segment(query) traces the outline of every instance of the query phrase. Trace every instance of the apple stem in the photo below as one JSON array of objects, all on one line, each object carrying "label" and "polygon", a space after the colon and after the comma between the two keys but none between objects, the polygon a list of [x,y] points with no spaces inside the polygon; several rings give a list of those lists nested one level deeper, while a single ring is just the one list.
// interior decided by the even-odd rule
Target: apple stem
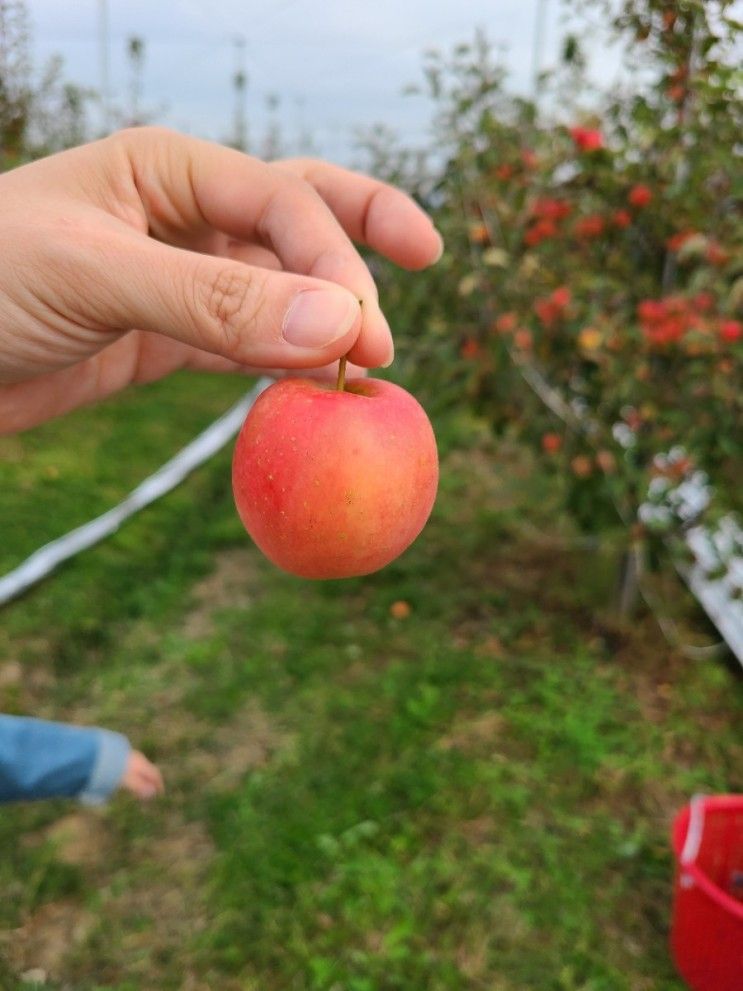
[{"label": "apple stem", "polygon": [[347,356],[344,355],[339,361],[337,384],[336,385],[337,391],[344,391],[345,385],[345,376],[347,360]]}]

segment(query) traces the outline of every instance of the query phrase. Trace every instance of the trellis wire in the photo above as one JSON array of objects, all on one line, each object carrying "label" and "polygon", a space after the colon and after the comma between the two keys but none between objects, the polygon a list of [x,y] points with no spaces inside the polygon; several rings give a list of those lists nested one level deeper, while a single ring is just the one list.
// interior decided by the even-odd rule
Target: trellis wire
[{"label": "trellis wire", "polygon": [[247,413],[263,390],[269,386],[272,380],[264,377],[259,380],[242,398],[160,468],[136,487],[122,502],[98,517],[41,547],[18,566],[0,579],[0,606],[13,600],[49,574],[65,561],[96,544],[116,531],[123,522],[173,489],[189,474],[223,448],[239,430]]}]

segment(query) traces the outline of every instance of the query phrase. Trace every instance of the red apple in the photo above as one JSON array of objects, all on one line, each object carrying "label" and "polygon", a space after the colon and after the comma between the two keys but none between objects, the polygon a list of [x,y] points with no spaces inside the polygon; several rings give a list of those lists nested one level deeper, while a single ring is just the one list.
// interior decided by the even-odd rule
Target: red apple
[{"label": "red apple", "polygon": [[343,389],[314,380],[294,378],[278,381],[262,393],[247,416],[236,443],[233,461],[233,489],[238,512],[250,536],[271,561],[293,574],[307,578],[324,579],[364,575],[380,569],[401,554],[421,532],[434,504],[438,480],[438,462],[436,444],[431,424],[419,403],[405,390],[390,382],[368,378],[350,379]]}]

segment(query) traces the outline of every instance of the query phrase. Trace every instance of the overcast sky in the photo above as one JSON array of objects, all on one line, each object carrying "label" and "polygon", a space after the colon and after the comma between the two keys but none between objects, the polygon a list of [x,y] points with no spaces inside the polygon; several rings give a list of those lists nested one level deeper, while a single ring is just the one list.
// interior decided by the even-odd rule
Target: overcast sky
[{"label": "overcast sky", "polygon": [[[279,115],[285,139],[295,143],[303,128],[311,132],[319,154],[342,163],[352,158],[355,129],[382,122],[404,135],[408,144],[423,142],[431,106],[421,97],[403,96],[404,86],[421,80],[421,53],[432,45],[447,50],[460,41],[471,39],[476,26],[483,27],[493,42],[504,47],[514,86],[524,92],[530,87],[535,18],[538,0],[261,0],[108,0],[111,93],[118,106],[127,105],[131,74],[126,57],[126,41],[133,34],[143,38],[146,45],[142,103],[162,123],[215,140],[229,139],[233,133],[234,101],[231,81],[236,65],[235,36],[244,35],[249,136],[255,146],[263,139],[267,125],[266,99],[270,93],[281,97]],[[69,80],[99,89],[101,81],[99,31],[101,0],[27,0],[32,20],[34,58],[38,65],[54,53],[63,56]],[[541,0],[545,13],[542,49],[544,66],[553,63],[558,52],[560,0]]]}]

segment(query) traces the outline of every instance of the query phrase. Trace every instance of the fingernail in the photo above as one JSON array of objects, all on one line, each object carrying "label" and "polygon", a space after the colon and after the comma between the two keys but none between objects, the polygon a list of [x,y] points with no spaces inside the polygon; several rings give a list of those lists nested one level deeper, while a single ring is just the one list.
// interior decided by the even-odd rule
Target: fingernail
[{"label": "fingernail", "polygon": [[317,349],[324,348],[345,335],[359,318],[360,310],[357,300],[349,293],[343,290],[321,290],[302,290],[293,299],[286,313],[282,327],[283,337],[289,344],[299,347]]},{"label": "fingernail", "polygon": [[439,231],[435,229],[435,233],[437,234],[439,241],[439,247],[437,253],[434,258],[432,264],[436,264],[440,260],[443,255],[445,247],[443,238]]},{"label": "fingernail", "polygon": [[380,309],[379,311],[380,321],[388,337],[389,343],[388,352],[388,356],[381,366],[384,368],[390,367],[394,360],[395,353],[394,348],[394,343],[390,326],[386,318]]},{"label": "fingernail", "polygon": [[382,363],[381,367],[386,368],[390,367],[394,360],[395,356],[395,352],[394,343],[390,333],[390,340],[388,352],[388,356],[384,362]]}]

